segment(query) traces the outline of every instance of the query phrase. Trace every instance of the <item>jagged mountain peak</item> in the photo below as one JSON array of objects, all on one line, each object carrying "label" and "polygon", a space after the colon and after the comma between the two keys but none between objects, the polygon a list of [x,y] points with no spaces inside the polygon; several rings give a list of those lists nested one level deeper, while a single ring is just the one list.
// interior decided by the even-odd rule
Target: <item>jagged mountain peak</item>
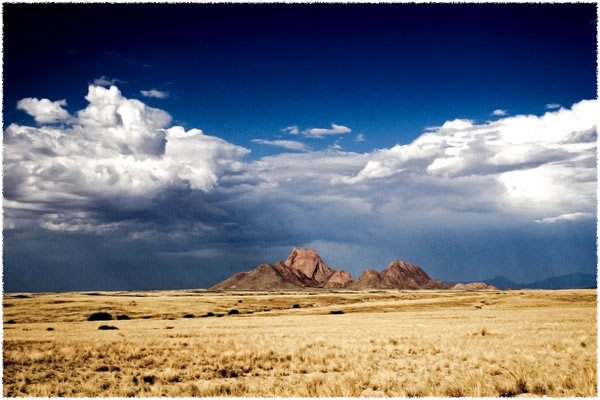
[{"label": "jagged mountain peak", "polygon": [[319,282],[325,282],[335,271],[326,265],[315,250],[307,248],[293,248],[288,257],[284,263],[286,267],[290,268],[299,278],[304,278],[313,279]]}]

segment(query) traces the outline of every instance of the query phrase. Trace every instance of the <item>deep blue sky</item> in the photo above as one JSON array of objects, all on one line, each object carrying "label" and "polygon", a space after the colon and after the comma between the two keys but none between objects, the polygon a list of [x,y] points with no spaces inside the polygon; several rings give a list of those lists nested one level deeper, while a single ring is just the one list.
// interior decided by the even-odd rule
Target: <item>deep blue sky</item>
[{"label": "deep blue sky", "polygon": [[[492,201],[505,195],[495,176],[484,182],[489,168],[466,175],[453,171],[434,181],[426,165],[391,157],[392,173],[357,179],[347,187],[338,183],[359,173],[372,157],[370,152],[412,142],[427,129],[458,118],[473,120],[476,125],[504,117],[532,114],[541,117],[552,103],[568,109],[575,103],[596,97],[596,4],[336,4],[227,4],[199,5],[3,4],[3,132],[6,141],[9,124],[40,128],[31,115],[16,107],[19,100],[30,97],[67,101],[65,108],[72,116],[87,106],[88,85],[103,76],[114,81],[123,95],[170,113],[173,125],[194,128],[251,151],[231,170],[215,172],[219,182],[207,190],[192,187],[186,175],[141,195],[115,189],[113,198],[91,193],[97,184],[80,177],[56,156],[60,151],[17,145],[17,138],[5,146],[4,197],[14,202],[5,211],[4,254],[5,290],[55,290],[207,287],[235,272],[285,257],[292,246],[313,245],[333,268],[346,268],[357,278],[364,267],[382,268],[396,257],[422,265],[434,278],[465,281],[504,275],[516,281],[531,281],[561,274],[596,271],[595,208],[591,209],[585,195],[556,204],[545,198],[538,208]],[[257,143],[256,139],[297,141],[316,152],[336,143],[346,152],[329,161],[321,152],[289,155],[280,147]],[[281,132],[282,127],[327,128],[333,123],[350,128],[352,133],[317,139]],[[550,145],[543,154],[534,148],[519,166],[497,167],[500,173],[558,161],[562,153]],[[559,175],[570,193],[588,193],[589,176],[576,169],[572,187],[563,170]],[[6,151],[29,153],[39,169],[21,161],[6,160]],[[595,169],[595,158],[573,160],[574,168]],[[154,89],[169,93],[167,98],[147,98],[139,91]],[[65,130],[67,139],[77,141],[78,130]],[[50,195],[70,194],[68,204]],[[462,155],[478,169],[482,161]],[[532,180],[554,187],[561,181]],[[68,129],[70,121],[50,126]],[[35,187],[27,173],[42,182]],[[493,110],[504,110],[505,116],[492,115]],[[202,163],[206,154],[198,152],[197,160]],[[97,167],[80,166],[85,173]],[[217,157],[238,159],[220,152]]]}]

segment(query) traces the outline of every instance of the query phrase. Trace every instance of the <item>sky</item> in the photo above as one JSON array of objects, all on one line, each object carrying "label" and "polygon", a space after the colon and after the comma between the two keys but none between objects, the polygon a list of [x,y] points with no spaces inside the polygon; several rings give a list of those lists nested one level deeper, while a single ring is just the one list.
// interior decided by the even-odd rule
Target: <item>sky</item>
[{"label": "sky", "polygon": [[348,270],[356,279],[365,268],[383,269],[396,258],[415,263],[435,278],[452,282],[484,280],[500,275],[521,283],[575,272],[596,273],[596,148],[598,115],[596,57],[597,18],[595,4],[277,4],[144,4],[3,4],[3,284],[6,291],[167,289],[209,287],[234,273],[285,258],[293,247],[314,247],[330,267]]}]

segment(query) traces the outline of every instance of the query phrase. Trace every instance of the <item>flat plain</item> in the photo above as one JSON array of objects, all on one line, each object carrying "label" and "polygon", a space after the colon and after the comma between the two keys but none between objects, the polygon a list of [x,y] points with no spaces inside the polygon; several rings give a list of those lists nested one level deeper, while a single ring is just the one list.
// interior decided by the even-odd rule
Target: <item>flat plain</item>
[{"label": "flat plain", "polygon": [[[325,397],[384,396],[597,396],[597,293],[595,289],[551,291],[338,291],[246,292],[170,291],[18,294],[3,294],[3,393],[4,397],[36,396],[114,397],[207,396],[276,397],[299,396]],[[92,312],[110,312],[113,321],[87,321]],[[119,329],[98,330],[102,324]],[[127,315],[130,319],[115,320],[117,315]],[[216,316],[201,317],[210,312]]]}]

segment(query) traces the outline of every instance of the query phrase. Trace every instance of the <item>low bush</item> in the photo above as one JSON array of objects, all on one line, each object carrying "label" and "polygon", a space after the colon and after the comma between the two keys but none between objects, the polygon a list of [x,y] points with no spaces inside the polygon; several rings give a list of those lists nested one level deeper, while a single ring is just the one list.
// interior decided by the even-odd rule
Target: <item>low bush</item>
[{"label": "low bush", "polygon": [[118,330],[118,328],[114,326],[104,325],[102,325],[97,329],[102,330]]},{"label": "low bush", "polygon": [[88,317],[88,321],[102,321],[111,320],[113,319],[111,314],[107,312],[97,312],[92,314]]}]

